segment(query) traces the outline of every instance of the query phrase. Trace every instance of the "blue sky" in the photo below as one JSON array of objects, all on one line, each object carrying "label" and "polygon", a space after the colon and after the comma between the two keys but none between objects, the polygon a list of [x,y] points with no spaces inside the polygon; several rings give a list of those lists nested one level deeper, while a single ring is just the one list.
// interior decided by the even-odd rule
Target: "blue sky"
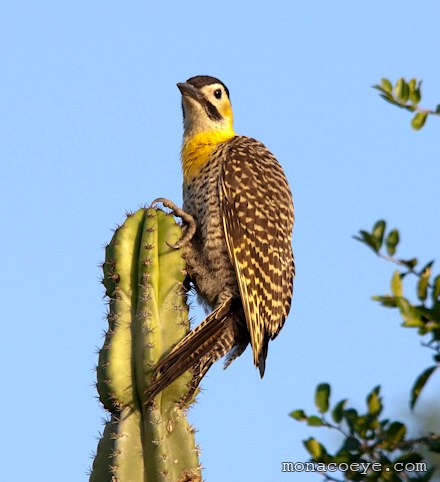
[{"label": "blue sky", "polygon": [[[2,343],[0,354],[3,408],[1,464],[4,481],[84,481],[104,413],[94,398],[95,347],[101,345],[105,309],[98,265],[114,225],[123,221],[125,210],[133,210],[161,195],[181,203],[181,176],[178,156],[182,133],[179,91],[174,84],[199,73],[217,76],[229,86],[234,107],[236,132],[261,139],[282,162],[294,193],[296,215],[293,245],[298,270],[291,316],[279,337],[270,346],[265,378],[261,382],[248,352],[224,372],[219,363],[204,380],[204,389],[190,415],[198,430],[206,481],[239,480],[259,481],[322,480],[318,475],[282,474],[280,462],[308,459],[300,440],[312,436],[332,442],[332,436],[293,421],[287,415],[294,407],[312,411],[314,386],[326,380],[332,384],[335,400],[346,397],[361,407],[367,390],[382,383],[387,416],[405,417],[410,383],[431,361],[430,353],[419,346],[415,332],[400,328],[397,314],[379,307],[369,296],[387,292],[393,267],[380,260],[350,237],[381,217],[401,230],[401,257],[419,256],[424,262],[438,256],[439,119],[429,119],[425,129],[416,133],[409,128],[410,116],[384,103],[370,86],[385,76],[394,80],[401,76],[424,78],[423,105],[433,107],[440,102],[440,68],[439,1],[326,1],[120,2],[52,1],[30,2],[19,0],[3,5],[0,21],[0,146],[2,276],[0,280]],[[438,375],[428,386],[417,409],[422,413],[440,389]],[[204,314],[199,310],[193,313],[200,320]]]}]

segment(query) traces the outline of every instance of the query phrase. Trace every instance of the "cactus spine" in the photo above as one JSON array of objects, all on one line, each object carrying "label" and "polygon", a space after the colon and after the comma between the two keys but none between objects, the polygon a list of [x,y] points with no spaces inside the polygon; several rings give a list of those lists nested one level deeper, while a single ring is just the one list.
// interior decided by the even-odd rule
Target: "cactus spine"
[{"label": "cactus spine", "polygon": [[156,397],[152,404],[146,404],[145,393],[151,370],[160,358],[189,331],[187,300],[182,285],[185,275],[185,264],[179,250],[170,249],[166,242],[174,243],[181,237],[181,230],[172,217],[157,209],[141,209],[135,213],[129,215],[123,225],[118,228],[106,249],[106,259],[103,266],[106,294],[109,298],[108,329],[99,357],[97,372],[97,387],[100,399],[104,406],[111,414],[111,419],[106,424],[93,465],[90,482],[195,482],[201,480],[198,452],[194,439],[194,429],[189,425],[179,401],[185,398],[191,379],[191,373],[187,372]]}]

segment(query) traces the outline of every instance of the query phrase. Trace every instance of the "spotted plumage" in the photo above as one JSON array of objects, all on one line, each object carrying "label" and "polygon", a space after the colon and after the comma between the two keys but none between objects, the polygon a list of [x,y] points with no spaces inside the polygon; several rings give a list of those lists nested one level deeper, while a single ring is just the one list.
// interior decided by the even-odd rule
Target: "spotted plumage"
[{"label": "spotted plumage", "polygon": [[195,233],[184,247],[189,276],[202,302],[213,311],[204,321],[184,338],[156,367],[150,392],[152,397],[187,369],[192,368],[194,390],[211,364],[227,354],[227,365],[251,344],[254,362],[263,377],[269,341],[277,336],[283,325],[289,312],[293,288],[294,268],[291,240],[294,217],[292,196],[283,169],[275,158],[262,143],[249,137],[235,135],[232,126],[232,112],[226,86],[217,79],[206,76],[198,76],[178,85],[183,95],[184,125],[185,129],[182,149],[183,187],[183,210],[194,223]]}]

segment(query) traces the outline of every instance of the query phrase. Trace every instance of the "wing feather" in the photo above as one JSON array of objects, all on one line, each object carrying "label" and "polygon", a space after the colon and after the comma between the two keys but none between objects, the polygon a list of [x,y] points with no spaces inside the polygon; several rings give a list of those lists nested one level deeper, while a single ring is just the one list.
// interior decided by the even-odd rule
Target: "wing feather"
[{"label": "wing feather", "polygon": [[277,161],[264,145],[253,139],[245,137],[237,137],[231,142],[226,154],[220,177],[220,208],[229,256],[235,268],[247,324],[250,333],[255,365],[264,362],[259,355],[267,353],[267,340],[275,338],[284,324],[290,308],[294,273],[294,261],[291,246],[291,236],[294,217],[292,196],[284,172]]}]

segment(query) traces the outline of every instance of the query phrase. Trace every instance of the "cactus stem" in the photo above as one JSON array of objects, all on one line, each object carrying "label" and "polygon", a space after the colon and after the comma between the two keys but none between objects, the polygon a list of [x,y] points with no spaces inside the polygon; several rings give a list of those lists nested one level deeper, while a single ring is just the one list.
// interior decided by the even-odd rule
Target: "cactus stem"
[{"label": "cactus stem", "polygon": [[[111,241],[106,247],[106,259],[101,265],[104,272],[104,284],[109,305],[107,317],[109,328],[105,334],[97,369],[97,386],[101,401],[111,414],[110,420],[104,421],[105,428],[101,438],[89,482],[157,482],[164,479],[168,482],[183,481],[181,474],[188,471],[194,474],[200,473],[200,465],[195,454],[194,431],[188,428],[188,421],[184,416],[186,412],[177,410],[178,405],[188,392],[192,375],[189,371],[184,373],[152,401],[147,399],[149,377],[158,360],[186,335],[188,328],[188,310],[185,304],[187,293],[183,282],[186,274],[184,261],[179,250],[171,250],[166,243],[181,238],[181,231],[171,215],[154,209],[142,209],[128,215],[124,224],[116,229]],[[192,477],[186,481],[202,480]]]}]

